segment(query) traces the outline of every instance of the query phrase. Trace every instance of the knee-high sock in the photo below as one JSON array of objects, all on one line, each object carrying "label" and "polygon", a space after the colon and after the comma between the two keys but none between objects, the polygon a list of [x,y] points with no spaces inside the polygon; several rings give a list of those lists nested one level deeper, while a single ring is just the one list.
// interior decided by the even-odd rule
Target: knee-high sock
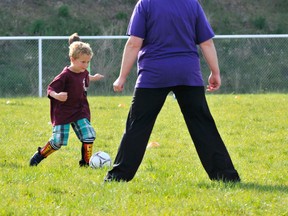
[{"label": "knee-high sock", "polygon": [[84,143],[83,142],[81,151],[82,155],[82,160],[86,162],[86,164],[88,164],[90,159],[92,155],[93,145],[92,143]]},{"label": "knee-high sock", "polygon": [[55,149],[51,146],[50,142],[49,141],[46,145],[41,148],[40,153],[42,156],[46,158],[47,157],[51,154],[57,150]]}]

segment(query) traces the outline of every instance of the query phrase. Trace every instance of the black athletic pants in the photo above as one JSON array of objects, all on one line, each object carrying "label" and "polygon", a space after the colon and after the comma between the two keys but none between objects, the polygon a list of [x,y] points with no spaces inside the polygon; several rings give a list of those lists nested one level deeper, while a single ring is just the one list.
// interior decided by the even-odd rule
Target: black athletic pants
[{"label": "black athletic pants", "polygon": [[173,91],[180,107],[190,134],[193,141],[202,164],[209,176],[210,180],[236,181],[240,181],[238,174],[233,165],[228,152],[219,134],[208,107],[205,96],[205,87],[177,86],[175,87],[150,89],[148,88],[139,88],[135,90],[132,102],[126,124],[126,129],[123,135],[113,167],[106,176],[105,181],[115,180],[116,181],[130,181],[136,173],[141,163],[156,119],[164,103],[169,92]]}]

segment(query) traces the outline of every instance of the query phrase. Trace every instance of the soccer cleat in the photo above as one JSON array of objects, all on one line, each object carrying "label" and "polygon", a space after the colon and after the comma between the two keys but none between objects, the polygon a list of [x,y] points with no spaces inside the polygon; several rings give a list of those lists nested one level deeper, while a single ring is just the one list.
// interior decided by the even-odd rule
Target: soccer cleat
[{"label": "soccer cleat", "polygon": [[49,141],[46,145],[41,148],[42,147],[38,147],[38,151],[34,154],[30,160],[30,166],[37,166],[43,159],[47,157],[58,149],[54,149],[51,145]]},{"label": "soccer cleat", "polygon": [[38,147],[37,153],[36,151],[35,153],[30,160],[30,161],[29,165],[32,166],[37,166],[45,157],[41,155],[40,150],[41,152],[41,147]]},{"label": "soccer cleat", "polygon": [[104,179],[104,183],[107,182],[111,182],[115,180],[112,175],[113,174],[111,174],[108,172]]},{"label": "soccer cleat", "polygon": [[212,177],[211,180],[221,181],[226,182],[232,182],[236,183],[237,182],[241,182],[241,180],[236,170],[225,170],[218,172],[216,176],[217,177]]},{"label": "soccer cleat", "polygon": [[89,163],[86,163],[85,160],[80,160],[79,163],[80,167],[88,167],[89,165]]},{"label": "soccer cleat", "polygon": [[105,177],[104,179],[104,183],[107,182],[128,182],[132,180],[134,178],[132,177],[128,177],[130,178],[117,176],[116,175],[111,173],[111,171],[109,171]]}]

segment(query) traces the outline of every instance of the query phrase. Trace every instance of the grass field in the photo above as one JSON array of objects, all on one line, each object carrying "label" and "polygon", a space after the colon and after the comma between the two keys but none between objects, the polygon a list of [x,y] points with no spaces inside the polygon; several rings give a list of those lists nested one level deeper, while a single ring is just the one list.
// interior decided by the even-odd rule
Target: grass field
[{"label": "grass field", "polygon": [[[102,183],[108,168],[95,170],[88,168],[79,168],[78,163],[80,156],[80,145],[72,129],[70,139],[67,147],[63,147],[46,159],[38,167],[28,167],[28,161],[38,146],[43,146],[51,136],[51,128],[49,116],[49,100],[45,98],[0,98],[0,156],[0,215],[109,215],[113,216],[156,215],[218,215],[268,215],[283,216],[288,214],[288,118],[287,114],[288,94],[264,94],[262,95],[208,95],[207,99],[221,135],[229,151],[235,166],[242,178],[242,182],[236,184],[217,182],[211,182],[201,165],[179,109],[176,101],[170,95],[158,118],[150,141],[157,141],[161,146],[147,149],[144,159],[134,179],[128,183]],[[97,132],[97,136],[94,147],[94,152],[101,150],[108,152],[114,158],[123,132],[131,97],[123,96],[89,98],[92,115],[92,123]]]}]

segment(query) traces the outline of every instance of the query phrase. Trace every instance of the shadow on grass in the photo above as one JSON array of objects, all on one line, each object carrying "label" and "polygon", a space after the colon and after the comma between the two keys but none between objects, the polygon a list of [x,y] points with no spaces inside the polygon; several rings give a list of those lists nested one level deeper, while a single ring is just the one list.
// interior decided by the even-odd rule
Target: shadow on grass
[{"label": "shadow on grass", "polygon": [[268,185],[252,182],[230,183],[216,182],[212,182],[212,184],[206,183],[202,183],[196,184],[201,188],[208,188],[206,189],[218,188],[219,190],[219,187],[225,189],[230,188],[237,189],[252,190],[264,192],[274,192],[276,191],[286,193],[288,192],[288,185]]},{"label": "shadow on grass", "polygon": [[271,192],[275,191],[284,192],[288,192],[288,186],[286,185],[266,185],[250,182],[252,183],[239,183],[239,185],[238,187],[242,189],[254,190],[263,191],[267,191],[267,192],[271,191]]}]

